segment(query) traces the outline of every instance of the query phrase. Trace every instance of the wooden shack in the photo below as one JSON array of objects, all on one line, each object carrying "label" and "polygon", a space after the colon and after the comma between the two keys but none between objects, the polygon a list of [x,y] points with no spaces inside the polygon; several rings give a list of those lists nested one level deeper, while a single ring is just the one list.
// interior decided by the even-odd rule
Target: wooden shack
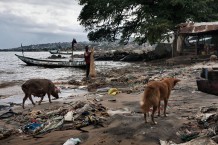
[{"label": "wooden shack", "polygon": [[175,37],[175,41],[174,46],[175,44],[177,45],[173,47],[172,55],[173,57],[177,56],[186,55],[197,55],[195,56],[210,55],[214,54],[217,55],[218,53],[218,22],[203,22],[199,23],[183,23],[178,25],[177,27],[177,31]]}]

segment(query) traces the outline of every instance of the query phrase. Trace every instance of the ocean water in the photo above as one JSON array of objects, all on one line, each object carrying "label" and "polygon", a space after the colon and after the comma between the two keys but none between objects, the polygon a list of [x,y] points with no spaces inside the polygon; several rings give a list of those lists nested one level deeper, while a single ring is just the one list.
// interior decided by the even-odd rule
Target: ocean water
[{"label": "ocean water", "polygon": [[[0,98],[0,102],[6,103],[8,102],[21,103],[24,96],[24,94],[21,89],[20,86],[23,82],[29,79],[36,78],[44,78],[49,79],[53,81],[67,81],[71,79],[80,80],[85,77],[85,70],[77,68],[47,68],[35,66],[28,66],[23,62],[16,57],[15,54],[22,55],[22,53],[20,52],[0,52],[0,86],[3,84],[9,84],[8,86],[0,88]],[[131,64],[123,62],[103,61],[97,61],[95,62],[96,66],[96,70],[99,71],[104,71],[105,69],[120,68]],[[85,94],[88,93],[87,90],[81,89],[70,89],[66,90],[65,88],[65,90],[61,90],[60,98],[65,98],[71,95]],[[52,55],[48,52],[24,52],[24,56],[25,56],[34,58],[45,59]],[[83,54],[83,52],[74,52],[74,54]],[[67,59],[60,59],[63,60],[69,60],[69,56],[66,55]],[[33,99],[35,100],[39,100],[39,98],[34,97]],[[27,100],[26,104],[29,104],[30,102],[31,101]],[[46,96],[44,100],[48,100]],[[1,97],[2,95],[3,97],[2,99]],[[12,84],[11,86],[9,85]]]},{"label": "ocean water", "polygon": [[[28,66],[23,62],[17,58],[14,54],[22,55],[22,53],[20,52],[0,52],[0,85],[1,83],[10,82],[15,82],[24,81],[33,78],[44,78],[52,80],[52,81],[57,80],[65,80],[70,77],[72,77],[72,79],[81,80],[85,75],[85,70],[77,68],[47,68],[36,66]],[[128,63],[121,62],[105,61],[96,61],[96,69],[99,71],[104,71],[104,69],[120,68],[121,67],[128,65]],[[48,52],[24,52],[24,56],[35,58],[45,59],[52,55]],[[74,52],[74,54],[83,54],[83,52],[79,51],[81,52]],[[66,55],[67,58],[63,60],[69,60],[69,56]]]}]

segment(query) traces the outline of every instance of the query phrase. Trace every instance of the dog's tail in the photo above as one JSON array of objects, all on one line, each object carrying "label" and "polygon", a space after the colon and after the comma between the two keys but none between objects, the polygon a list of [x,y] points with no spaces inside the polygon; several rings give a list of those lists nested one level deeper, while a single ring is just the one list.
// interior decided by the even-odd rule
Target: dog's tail
[{"label": "dog's tail", "polygon": [[150,107],[149,104],[149,100],[148,99],[153,96],[155,89],[155,87],[151,86],[146,86],[144,92],[142,96],[142,98],[140,102],[140,105],[143,111],[146,111],[143,113],[149,112]]}]

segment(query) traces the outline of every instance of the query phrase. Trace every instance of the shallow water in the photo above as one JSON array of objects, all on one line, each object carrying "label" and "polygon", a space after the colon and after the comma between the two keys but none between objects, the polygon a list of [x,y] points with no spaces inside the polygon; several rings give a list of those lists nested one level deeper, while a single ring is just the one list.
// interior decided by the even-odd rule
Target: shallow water
[{"label": "shallow water", "polygon": [[[27,80],[31,78],[45,78],[53,80],[64,80],[67,78],[71,77],[75,79],[80,80],[85,76],[85,70],[77,68],[47,68],[35,66],[28,66],[23,62],[17,58],[14,54],[17,54],[22,55],[21,52],[0,52],[0,84],[4,82],[15,82]],[[96,70],[101,71],[105,69],[109,69],[122,67],[128,65],[128,63],[121,62],[105,61],[96,61]],[[48,52],[25,52],[24,55],[28,57],[44,59],[52,55]],[[74,54],[81,54],[84,52],[74,52]],[[68,59],[67,57],[65,60]],[[68,57],[70,56],[65,56]]]},{"label": "shallow water", "polygon": [[[20,85],[20,84],[29,79],[34,78],[44,78],[49,79],[53,81],[66,81],[70,79],[72,76],[72,79],[81,80],[85,75],[85,70],[77,68],[47,68],[35,66],[28,66],[23,62],[17,58],[14,54],[22,55],[22,53],[20,52],[0,52],[0,84],[6,84],[6,88],[0,88],[0,96],[8,96],[7,98],[1,99],[0,100],[2,102],[8,102],[21,103],[24,96],[20,86],[14,86],[12,85],[16,83]],[[96,61],[96,70],[99,71],[104,71],[105,69],[120,68],[130,64],[128,63],[121,62],[105,61]],[[86,90],[82,89],[72,89],[70,90],[63,90],[59,97],[65,98],[71,95],[76,95],[88,93]],[[45,59],[52,55],[48,52],[24,52],[24,56],[35,58]],[[74,52],[74,54],[83,54],[83,52]],[[34,100],[38,100],[40,99],[35,97]],[[47,96],[46,96],[44,100],[47,100]],[[30,103],[28,99],[26,103]],[[64,59],[68,61],[69,58]],[[65,56],[68,57],[70,56]]]}]

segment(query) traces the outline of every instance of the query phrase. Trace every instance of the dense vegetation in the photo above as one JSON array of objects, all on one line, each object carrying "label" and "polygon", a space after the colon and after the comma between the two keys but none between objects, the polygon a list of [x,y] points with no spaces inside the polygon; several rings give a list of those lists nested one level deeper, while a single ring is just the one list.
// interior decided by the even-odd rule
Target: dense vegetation
[{"label": "dense vegetation", "polygon": [[121,43],[127,43],[132,36],[134,39],[137,43],[142,44],[148,40],[150,43],[154,43],[164,39],[168,39],[169,37],[168,32],[174,31],[177,24],[189,21],[200,22],[205,22],[218,20],[218,0],[78,0],[80,5],[84,6],[83,7],[79,16],[78,19],[81,25],[83,25],[87,31],[89,31],[88,37],[90,41],[114,41],[119,38]]}]

